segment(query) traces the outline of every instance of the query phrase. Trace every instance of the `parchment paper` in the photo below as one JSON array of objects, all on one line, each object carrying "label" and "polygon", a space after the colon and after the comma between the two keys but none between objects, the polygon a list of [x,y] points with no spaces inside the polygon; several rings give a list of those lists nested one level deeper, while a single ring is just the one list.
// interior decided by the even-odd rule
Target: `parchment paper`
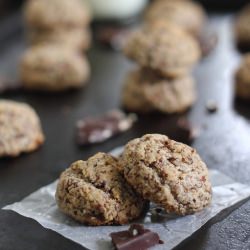
[{"label": "parchment paper", "polygon": [[[196,231],[209,220],[221,211],[250,196],[250,187],[246,185],[236,182],[216,170],[209,170],[210,178],[212,182],[213,190],[213,198],[211,206],[200,212],[195,214],[182,217],[175,217],[162,213],[155,214],[155,206],[151,205],[150,209],[146,216],[137,222],[142,223],[148,228],[158,233],[165,244],[156,246],[152,249],[163,250],[168,250],[173,248]],[[125,230],[129,226],[113,226],[91,227],[80,225],[60,212],[57,208],[54,197],[57,181],[51,184],[43,187],[25,198],[21,201],[4,207],[5,210],[12,210],[26,217],[34,219],[44,227],[55,231],[67,238],[91,250],[104,250],[113,249],[109,235],[112,232]],[[117,148],[110,153],[117,155],[121,152],[122,148]]]}]

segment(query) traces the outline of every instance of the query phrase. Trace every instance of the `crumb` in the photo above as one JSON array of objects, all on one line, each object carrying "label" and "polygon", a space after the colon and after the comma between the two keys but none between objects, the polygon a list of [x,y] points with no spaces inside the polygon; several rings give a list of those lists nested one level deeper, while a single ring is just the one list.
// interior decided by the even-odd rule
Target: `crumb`
[{"label": "crumb", "polygon": [[217,112],[218,108],[217,103],[213,100],[209,100],[208,102],[207,100],[206,107],[206,108],[209,113],[213,113]]}]

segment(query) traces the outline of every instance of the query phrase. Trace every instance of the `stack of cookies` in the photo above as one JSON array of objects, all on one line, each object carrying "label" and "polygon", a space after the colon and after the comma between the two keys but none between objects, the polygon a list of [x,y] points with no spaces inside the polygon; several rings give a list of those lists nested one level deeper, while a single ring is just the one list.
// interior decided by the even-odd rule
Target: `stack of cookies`
[{"label": "stack of cookies", "polygon": [[122,101],[124,107],[129,110],[135,112],[145,112],[160,111],[169,114],[182,112],[188,109],[195,102],[196,98],[195,83],[191,73],[193,66],[199,61],[201,54],[200,48],[198,42],[194,37],[179,26],[171,22],[159,20],[151,23],[147,23],[141,28],[131,34],[124,49],[124,53],[128,57],[140,65],[137,69],[129,73],[123,90]]},{"label": "stack of cookies", "polygon": [[121,156],[117,158],[105,153],[99,153],[93,156],[86,161],[78,161],[74,163],[66,170],[61,175],[57,186],[56,199],[58,206],[62,212],[70,216],[79,222],[94,226],[118,224],[125,224],[138,218],[144,213],[149,201],[154,203],[163,208],[166,212],[181,215],[191,214],[201,210],[210,204],[212,195],[211,190],[211,184],[209,180],[207,167],[195,150],[187,145],[171,140],[167,136],[158,134],[149,134],[140,138],[134,139],[127,144]]},{"label": "stack of cookies", "polygon": [[59,91],[71,88],[77,88],[83,86],[88,79],[90,72],[89,65],[85,55],[80,53],[85,51],[89,48],[91,41],[91,35],[89,25],[91,18],[90,12],[81,0],[28,0],[25,5],[24,11],[24,15],[27,28],[27,35],[31,46],[22,58],[20,73],[25,88],[37,90]]}]

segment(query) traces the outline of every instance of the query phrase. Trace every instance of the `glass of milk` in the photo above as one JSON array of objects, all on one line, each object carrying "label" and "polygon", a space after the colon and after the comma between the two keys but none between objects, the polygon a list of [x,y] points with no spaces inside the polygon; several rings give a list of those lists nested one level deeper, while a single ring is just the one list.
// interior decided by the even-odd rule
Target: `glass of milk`
[{"label": "glass of milk", "polygon": [[95,19],[124,19],[133,17],[140,13],[143,9],[147,3],[147,0],[82,0],[85,2],[89,5],[92,10]]}]

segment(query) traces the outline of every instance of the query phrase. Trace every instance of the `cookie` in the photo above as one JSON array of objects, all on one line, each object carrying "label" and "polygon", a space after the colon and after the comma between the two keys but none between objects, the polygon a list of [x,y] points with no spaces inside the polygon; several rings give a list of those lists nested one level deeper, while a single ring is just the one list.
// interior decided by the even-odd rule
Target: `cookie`
[{"label": "cookie", "polygon": [[177,78],[171,79],[167,79],[163,78],[150,69],[143,69],[140,73],[142,77],[143,85],[143,95],[146,100],[153,106],[155,110],[158,110],[164,113],[170,114],[175,113],[180,113],[186,110],[193,105],[196,99],[196,91],[195,84],[194,80],[192,76],[186,75]]},{"label": "cookie", "polygon": [[40,29],[54,29],[59,27],[72,28],[77,28],[75,27],[81,28],[85,27],[89,24],[91,17],[89,10],[84,4],[81,0],[47,0],[28,0],[25,5],[24,10],[24,16],[26,24],[29,28]]},{"label": "cookie", "polygon": [[191,1],[186,0],[174,1],[156,0],[149,6],[145,13],[145,20],[150,23],[159,20],[166,22],[170,22],[175,24],[179,26],[191,34],[197,36],[201,33],[202,29],[203,29],[206,18],[205,12],[203,8],[199,3]]},{"label": "cookie", "polygon": [[245,55],[241,63],[241,64],[237,70],[235,76],[235,81],[236,85],[235,87],[236,95],[240,98],[245,99],[249,99],[250,101],[250,53],[249,53]]},{"label": "cookie", "polygon": [[236,21],[235,28],[235,33],[237,42],[239,46],[240,47],[244,49],[250,49],[250,9],[250,4],[248,4],[241,12],[238,17]]},{"label": "cookie", "polygon": [[64,29],[42,30],[31,30],[28,34],[28,39],[30,42],[32,46],[51,44],[59,45],[59,46],[63,45],[76,50],[83,51],[87,50],[90,46],[91,42],[91,33],[89,29],[66,29],[62,28]]},{"label": "cookie", "polygon": [[145,26],[131,34],[124,49],[124,52],[127,57],[137,62],[143,67],[148,67],[162,74],[163,76],[171,78],[186,74],[197,63],[200,58],[201,51],[197,42],[193,37],[173,24],[169,23],[157,29]]},{"label": "cookie", "polygon": [[15,157],[23,153],[28,153],[34,151],[42,145],[44,141],[44,136],[41,127],[40,121],[37,115],[33,109],[29,105],[22,103],[12,101],[4,100],[0,100],[0,157]]},{"label": "cookie", "polygon": [[139,70],[135,70],[128,73],[122,92],[122,106],[127,110],[134,112],[141,113],[145,113],[152,112],[154,109],[151,103],[149,103],[145,97],[143,92],[144,84],[143,84],[141,71],[138,69]]},{"label": "cookie", "polygon": [[124,179],[120,164],[116,158],[104,153],[99,153],[85,161],[78,161],[72,164],[70,168],[63,172],[60,177],[57,187],[56,198],[57,203],[61,211],[70,216],[79,222],[94,226],[101,225],[124,224],[140,216],[143,210],[145,202],[134,191]]},{"label": "cookie", "polygon": [[147,134],[140,138],[132,140],[126,145],[121,158],[121,164],[124,170],[124,174],[127,181],[142,195],[144,199],[149,200],[164,208],[166,212],[181,215],[191,214],[201,210],[210,204],[212,195],[211,192],[211,185],[209,181],[208,172],[206,165],[194,149],[186,145],[169,139],[167,136],[158,134]]},{"label": "cookie", "polygon": [[196,99],[196,92],[194,79],[191,76],[187,75],[172,79],[168,79],[161,76],[154,71],[148,68],[140,68],[129,73],[122,92],[122,103],[125,108],[130,111],[141,113],[151,112],[158,111],[169,114],[182,112],[186,110],[191,106],[192,106]]},{"label": "cookie", "polygon": [[79,88],[85,85],[88,79],[90,74],[90,70],[89,65],[87,59],[83,55],[63,46],[45,45],[47,46],[39,46],[31,48],[25,53],[21,61],[20,66],[20,76],[24,86],[24,88],[32,90],[57,91],[65,90],[71,88]]}]

